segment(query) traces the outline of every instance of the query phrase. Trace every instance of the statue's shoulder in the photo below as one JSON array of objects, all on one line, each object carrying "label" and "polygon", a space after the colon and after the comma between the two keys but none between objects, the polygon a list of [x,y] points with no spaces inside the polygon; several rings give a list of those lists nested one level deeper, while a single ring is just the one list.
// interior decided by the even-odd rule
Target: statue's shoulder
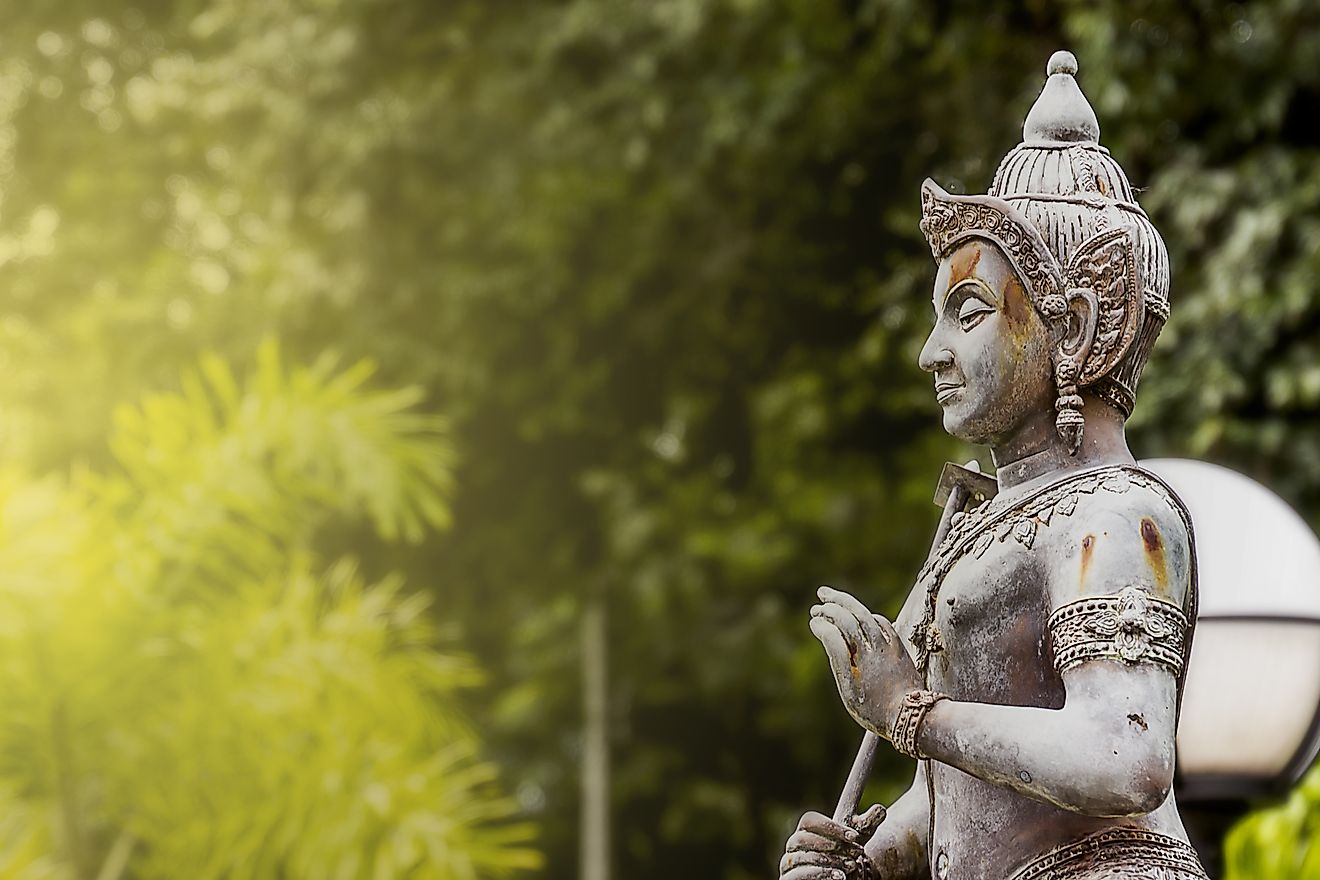
[{"label": "statue's shoulder", "polygon": [[1186,544],[1190,541],[1191,521],[1185,506],[1172,489],[1158,476],[1136,465],[1125,464],[1107,467],[1071,476],[1060,481],[1049,494],[1054,511],[1065,513],[1054,532],[1065,538],[1074,533],[1110,529],[1137,534],[1148,533],[1153,526],[1165,541]]},{"label": "statue's shoulder", "polygon": [[1055,505],[1055,512],[1068,511],[1057,519],[1048,534],[1063,596],[1106,594],[1138,583],[1157,596],[1181,605],[1195,574],[1190,516],[1174,491],[1157,476],[1134,465],[1112,466],[1059,484],[1064,499]]},{"label": "statue's shoulder", "polygon": [[[1120,544],[1123,537],[1141,533],[1142,521],[1149,519],[1170,544],[1180,546],[1185,557],[1190,523],[1174,493],[1156,476],[1134,465],[1112,465],[1063,475],[1021,497],[1010,499],[997,498],[955,516],[949,535],[918,577],[921,582],[939,581],[958,560],[981,558],[996,544],[1019,545],[1033,554],[1052,547],[1068,548],[1082,541],[1086,533],[1108,536],[1112,531]],[[1076,551],[1066,549],[1065,557]]]}]

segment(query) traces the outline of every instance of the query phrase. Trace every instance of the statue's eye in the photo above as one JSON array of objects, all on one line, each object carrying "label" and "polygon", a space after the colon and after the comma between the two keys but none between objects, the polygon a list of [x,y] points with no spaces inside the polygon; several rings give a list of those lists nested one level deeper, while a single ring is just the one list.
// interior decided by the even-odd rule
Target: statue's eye
[{"label": "statue's eye", "polygon": [[994,311],[993,307],[975,296],[965,299],[958,312],[958,321],[964,331],[970,330],[986,317]]}]

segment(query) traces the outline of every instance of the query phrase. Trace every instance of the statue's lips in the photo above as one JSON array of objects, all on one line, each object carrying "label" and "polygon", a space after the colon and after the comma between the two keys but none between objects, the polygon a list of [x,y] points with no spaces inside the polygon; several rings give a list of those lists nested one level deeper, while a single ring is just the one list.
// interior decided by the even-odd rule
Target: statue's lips
[{"label": "statue's lips", "polygon": [[937,383],[935,387],[936,399],[939,404],[943,405],[953,399],[965,386],[961,383]]}]

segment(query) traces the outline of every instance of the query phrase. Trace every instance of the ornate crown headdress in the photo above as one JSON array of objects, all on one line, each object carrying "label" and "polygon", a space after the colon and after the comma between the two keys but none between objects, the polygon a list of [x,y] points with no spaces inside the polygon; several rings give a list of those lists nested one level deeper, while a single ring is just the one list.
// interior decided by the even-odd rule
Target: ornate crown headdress
[{"label": "ornate crown headdress", "polygon": [[1097,313],[1095,336],[1083,360],[1056,352],[1054,367],[1058,393],[1056,426],[1074,453],[1080,444],[1083,426],[1079,388],[1086,387],[1127,416],[1132,412],[1138,378],[1169,312],[1169,265],[1164,243],[1136,201],[1126,174],[1099,143],[1099,122],[1076,82],[1077,62],[1071,53],[1060,51],[1050,57],[1047,82],[1024,123],[1024,141],[1002,160],[987,195],[955,196],[928,179],[922,186],[922,229],[938,261],[968,238],[988,239],[1003,251],[1027,288],[1038,312],[1050,323],[1067,321],[1069,296],[1089,291],[1093,295]]}]

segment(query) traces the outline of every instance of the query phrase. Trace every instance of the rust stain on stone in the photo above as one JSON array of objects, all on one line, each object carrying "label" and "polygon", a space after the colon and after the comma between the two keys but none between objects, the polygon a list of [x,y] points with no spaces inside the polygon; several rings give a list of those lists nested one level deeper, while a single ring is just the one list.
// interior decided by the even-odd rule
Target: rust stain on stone
[{"label": "rust stain on stone", "polygon": [[1095,540],[1094,535],[1088,533],[1083,539],[1081,543],[1082,549],[1080,571],[1080,581],[1084,582],[1086,578],[1087,572],[1093,556]]},{"label": "rust stain on stone", "polygon": [[904,835],[904,844],[899,846],[886,847],[877,854],[876,861],[880,876],[900,876],[908,873],[909,869],[903,860],[904,853],[917,852],[923,851],[926,846],[925,839],[914,831],[907,831]]},{"label": "rust stain on stone", "polygon": [[1004,311],[1011,324],[1025,327],[1029,326],[1029,318],[1032,308],[1029,299],[1023,287],[1016,277],[1010,277],[1004,287]]},{"label": "rust stain on stone", "polygon": [[976,269],[982,256],[981,245],[977,243],[971,243],[966,247],[960,249],[954,256],[950,264],[949,289],[972,276]]},{"label": "rust stain on stone", "polygon": [[1147,516],[1141,519],[1140,530],[1144,549],[1154,577],[1155,585],[1160,588],[1167,587],[1168,577],[1163,543],[1158,528],[1152,519]]}]

